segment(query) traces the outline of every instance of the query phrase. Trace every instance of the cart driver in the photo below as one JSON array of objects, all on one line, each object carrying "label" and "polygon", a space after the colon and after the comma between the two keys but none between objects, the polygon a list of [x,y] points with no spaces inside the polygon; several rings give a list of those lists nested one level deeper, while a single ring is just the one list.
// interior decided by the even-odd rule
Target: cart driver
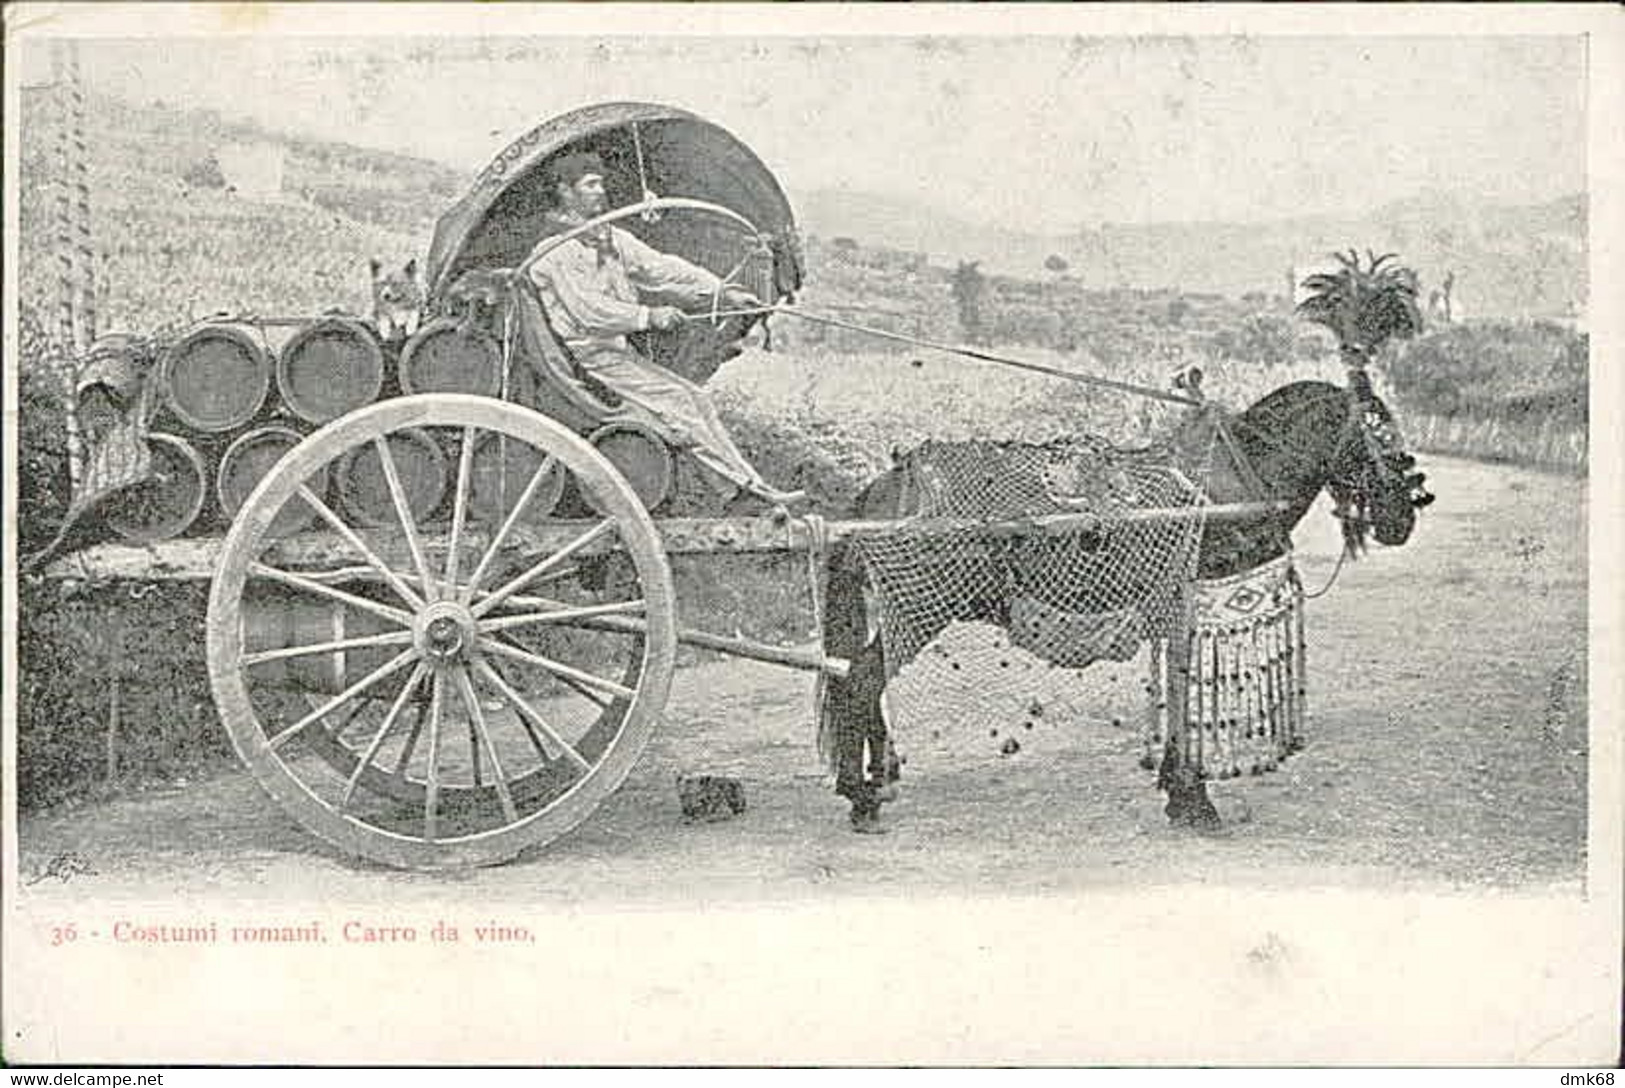
[{"label": "cart driver", "polygon": [[[626,333],[674,329],[686,318],[682,310],[668,305],[644,305],[643,292],[690,301],[696,305],[711,299],[721,285],[718,276],[681,258],[656,251],[629,232],[608,224],[563,244],[529,264],[529,276],[540,295],[552,328],[583,370],[616,394],[623,403],[616,416],[644,423],[689,452],[723,481],[724,494],[736,498],[745,493],[779,506],[803,501],[805,492],[780,490],[767,483],[731,440],[706,390],[643,356],[628,343]],[[606,212],[603,162],[593,153],[570,153],[550,167],[558,207],[548,214],[548,237]],[[721,306],[732,309],[759,307],[762,302],[740,287],[722,288]]]}]

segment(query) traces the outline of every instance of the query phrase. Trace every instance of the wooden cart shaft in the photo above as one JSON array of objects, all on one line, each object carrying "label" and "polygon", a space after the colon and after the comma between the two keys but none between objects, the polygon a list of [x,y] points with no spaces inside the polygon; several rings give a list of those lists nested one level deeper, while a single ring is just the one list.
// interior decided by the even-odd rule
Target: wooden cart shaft
[{"label": "wooden cart shaft", "polygon": [[[655,524],[667,554],[701,555],[803,552],[849,538],[904,533],[914,536],[971,532],[989,536],[1054,534],[1160,520],[1252,518],[1278,512],[1283,504],[1267,502],[1210,505],[1203,507],[1137,510],[1107,522],[1092,514],[1061,514],[992,523],[961,519],[916,519],[905,522],[846,520],[817,524],[809,519],[785,517],[658,519]],[[101,544],[57,560],[45,570],[48,577],[78,580],[186,581],[212,579],[224,549],[224,538],[207,537],[165,541],[146,545]],[[355,547],[333,533],[306,533],[275,543],[261,558],[268,565],[333,582],[378,577]],[[680,627],[676,636],[681,643],[795,669],[845,677],[851,667],[848,661],[823,654]],[[522,566],[580,540],[593,521],[558,521],[512,531],[504,546],[504,557]],[[408,570],[412,560],[402,535],[387,530],[360,533],[372,552],[395,570]],[[421,542],[432,566],[443,563],[446,537],[431,532]],[[575,554],[585,557],[613,552],[617,544],[607,536],[579,548]],[[481,551],[490,541],[491,530],[468,527],[464,540]],[[637,624],[638,620],[595,620],[604,626]]]},{"label": "wooden cart shaft", "polygon": [[[1177,508],[1144,509],[1108,519],[1085,513],[1057,514],[995,523],[964,519],[914,519],[907,521],[840,520],[825,522],[821,536],[827,545],[852,537],[906,534],[912,536],[973,532],[986,535],[1062,534],[1091,528],[1106,531],[1117,525],[1199,517],[1209,522],[1254,518],[1282,511],[1284,503],[1252,502]],[[79,580],[187,581],[212,579],[223,549],[222,537],[199,537],[136,545],[117,543],[99,544],[53,561],[45,570],[46,577]],[[777,553],[808,551],[820,535],[807,518],[745,517],[741,518],[661,518],[654,522],[668,555]],[[307,533],[271,545],[264,557],[267,562],[292,570],[363,574],[361,554],[333,533]],[[593,522],[560,520],[540,526],[515,528],[503,551],[520,563],[546,555],[579,538]],[[398,532],[365,530],[360,534],[381,557],[405,571],[411,562]],[[576,553],[584,556],[609,553],[617,547],[611,538],[591,543]],[[479,548],[490,539],[489,530],[469,526],[465,538]],[[428,554],[443,554],[444,539],[429,533],[422,542]]]}]

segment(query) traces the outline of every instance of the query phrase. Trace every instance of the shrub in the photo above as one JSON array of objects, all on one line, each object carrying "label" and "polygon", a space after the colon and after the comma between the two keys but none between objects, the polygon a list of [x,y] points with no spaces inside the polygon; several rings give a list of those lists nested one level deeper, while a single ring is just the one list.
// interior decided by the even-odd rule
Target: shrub
[{"label": "shrub", "polygon": [[25,358],[19,370],[17,533],[19,555],[25,557],[48,545],[63,520],[71,498],[64,404],[65,390],[58,376]]},{"label": "shrub", "polygon": [[1398,396],[1410,407],[1443,415],[1492,416],[1518,405],[1545,405],[1557,420],[1582,421],[1587,418],[1588,337],[1553,323],[1486,322],[1446,326],[1406,344],[1385,361],[1386,377]]},{"label": "shrub", "polygon": [[1050,307],[1025,303],[1007,303],[998,307],[992,315],[990,335],[992,343],[1030,345],[1058,348],[1062,345],[1063,323],[1060,315]]},{"label": "shrub", "polygon": [[210,189],[226,189],[227,181],[216,158],[211,155],[203,159],[195,162],[183,172],[182,179],[185,184],[193,188]]},{"label": "shrub", "polygon": [[1282,318],[1269,315],[1256,314],[1248,317],[1236,328],[1221,329],[1209,339],[1209,348],[1217,357],[1274,366],[1290,362],[1297,354],[1297,335],[1293,324]]},{"label": "shrub", "polygon": [[[122,583],[84,592],[62,582],[30,577],[20,580],[18,610],[17,770],[19,807],[27,811],[93,793],[106,786],[166,781],[225,760],[230,749],[214,714],[203,654],[203,622],[207,590],[204,583],[145,587]],[[116,745],[108,743],[115,678],[120,728]],[[117,779],[108,784],[110,746],[117,768]]]}]

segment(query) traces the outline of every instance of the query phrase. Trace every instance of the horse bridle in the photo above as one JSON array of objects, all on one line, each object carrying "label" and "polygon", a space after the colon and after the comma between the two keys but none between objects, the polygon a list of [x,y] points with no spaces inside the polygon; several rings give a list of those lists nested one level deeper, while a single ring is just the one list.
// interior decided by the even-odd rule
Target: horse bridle
[{"label": "horse bridle", "polygon": [[[1404,485],[1413,509],[1422,509],[1436,500],[1425,488],[1425,473],[1415,470],[1416,457],[1405,451],[1389,415],[1374,394],[1362,368],[1349,367],[1349,387],[1334,394],[1324,394],[1296,407],[1292,419],[1334,396],[1345,397],[1348,409],[1337,441],[1334,446],[1338,475],[1328,483],[1335,503],[1334,515],[1345,523],[1362,515],[1366,497],[1381,482]],[[1364,454],[1353,476],[1345,475],[1346,451],[1357,439]],[[1280,438],[1251,426],[1245,428],[1256,438],[1284,452],[1289,446]],[[1232,448],[1232,455],[1244,461],[1241,451]]]},{"label": "horse bridle", "polygon": [[[1416,470],[1416,457],[1405,450],[1391,415],[1371,391],[1368,379],[1362,370],[1351,368],[1348,392],[1350,403],[1344,430],[1357,429],[1366,458],[1377,483],[1387,482],[1404,488],[1414,509],[1423,509],[1437,498],[1427,491],[1425,485],[1426,474]],[[1350,437],[1345,433],[1337,448],[1341,451],[1346,448]],[[1360,483],[1344,481],[1351,490],[1360,490]]]}]

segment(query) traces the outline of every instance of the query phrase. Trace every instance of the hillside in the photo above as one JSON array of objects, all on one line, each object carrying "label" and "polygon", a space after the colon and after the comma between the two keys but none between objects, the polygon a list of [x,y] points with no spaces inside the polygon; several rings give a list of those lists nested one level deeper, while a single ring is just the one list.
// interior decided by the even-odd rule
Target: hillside
[{"label": "hillside", "polygon": [[[99,250],[100,329],[137,331],[221,309],[268,311],[267,307],[288,307],[307,312],[337,306],[360,312],[370,307],[366,259],[372,255],[395,262],[425,251],[434,219],[469,181],[447,167],[403,156],[291,137],[201,111],[183,111],[158,103],[139,107],[97,96],[86,109],[93,235]],[[18,281],[23,302],[43,311],[54,288],[51,261],[55,120],[50,94],[25,89],[21,104],[21,263]],[[275,200],[249,200],[229,189],[212,156],[232,144],[267,145],[281,149],[283,179]]]},{"label": "hillside", "polygon": [[[434,220],[472,179],[444,165],[406,156],[276,133],[211,112],[93,98],[88,113],[96,238],[103,248],[103,328],[136,328],[215,308],[260,307],[267,296],[298,307],[366,307],[365,259],[373,254],[394,262],[425,251]],[[1053,253],[1065,257],[1078,287],[1096,290],[1134,288],[1232,296],[1284,293],[1288,268],[1355,244],[1398,251],[1423,275],[1425,291],[1454,270],[1457,311],[1472,317],[1558,316],[1585,305],[1587,209],[1583,195],[1539,205],[1506,208],[1430,193],[1357,216],[1288,218],[1262,223],[1106,224],[1063,237],[1023,233],[976,221],[973,208],[947,212],[895,197],[828,189],[791,194],[805,233],[824,241],[851,237],[859,246],[925,254],[938,268],[960,259],[980,260],[986,271],[1033,280],[1045,278],[1042,262]],[[49,94],[29,88],[22,93],[22,295],[36,306],[48,297],[50,186],[54,128]],[[208,182],[212,155],[234,143],[277,147],[284,159],[279,199],[253,202]]]},{"label": "hillside", "polygon": [[1288,269],[1353,245],[1400,252],[1422,275],[1427,289],[1454,270],[1459,310],[1475,317],[1557,316],[1587,299],[1587,206],[1583,194],[1533,206],[1497,206],[1434,193],[1394,203],[1357,216],[1306,216],[1259,223],[1107,224],[1066,236],[1043,236],[977,223],[970,214],[949,215],[892,197],[842,190],[822,190],[802,195],[796,205],[807,232],[826,238],[850,237],[867,244],[929,254],[935,263],[980,259],[985,270],[1033,278],[1042,278],[1044,259],[1059,253],[1084,286],[1162,288],[1238,296],[1251,292],[1283,293]]}]

